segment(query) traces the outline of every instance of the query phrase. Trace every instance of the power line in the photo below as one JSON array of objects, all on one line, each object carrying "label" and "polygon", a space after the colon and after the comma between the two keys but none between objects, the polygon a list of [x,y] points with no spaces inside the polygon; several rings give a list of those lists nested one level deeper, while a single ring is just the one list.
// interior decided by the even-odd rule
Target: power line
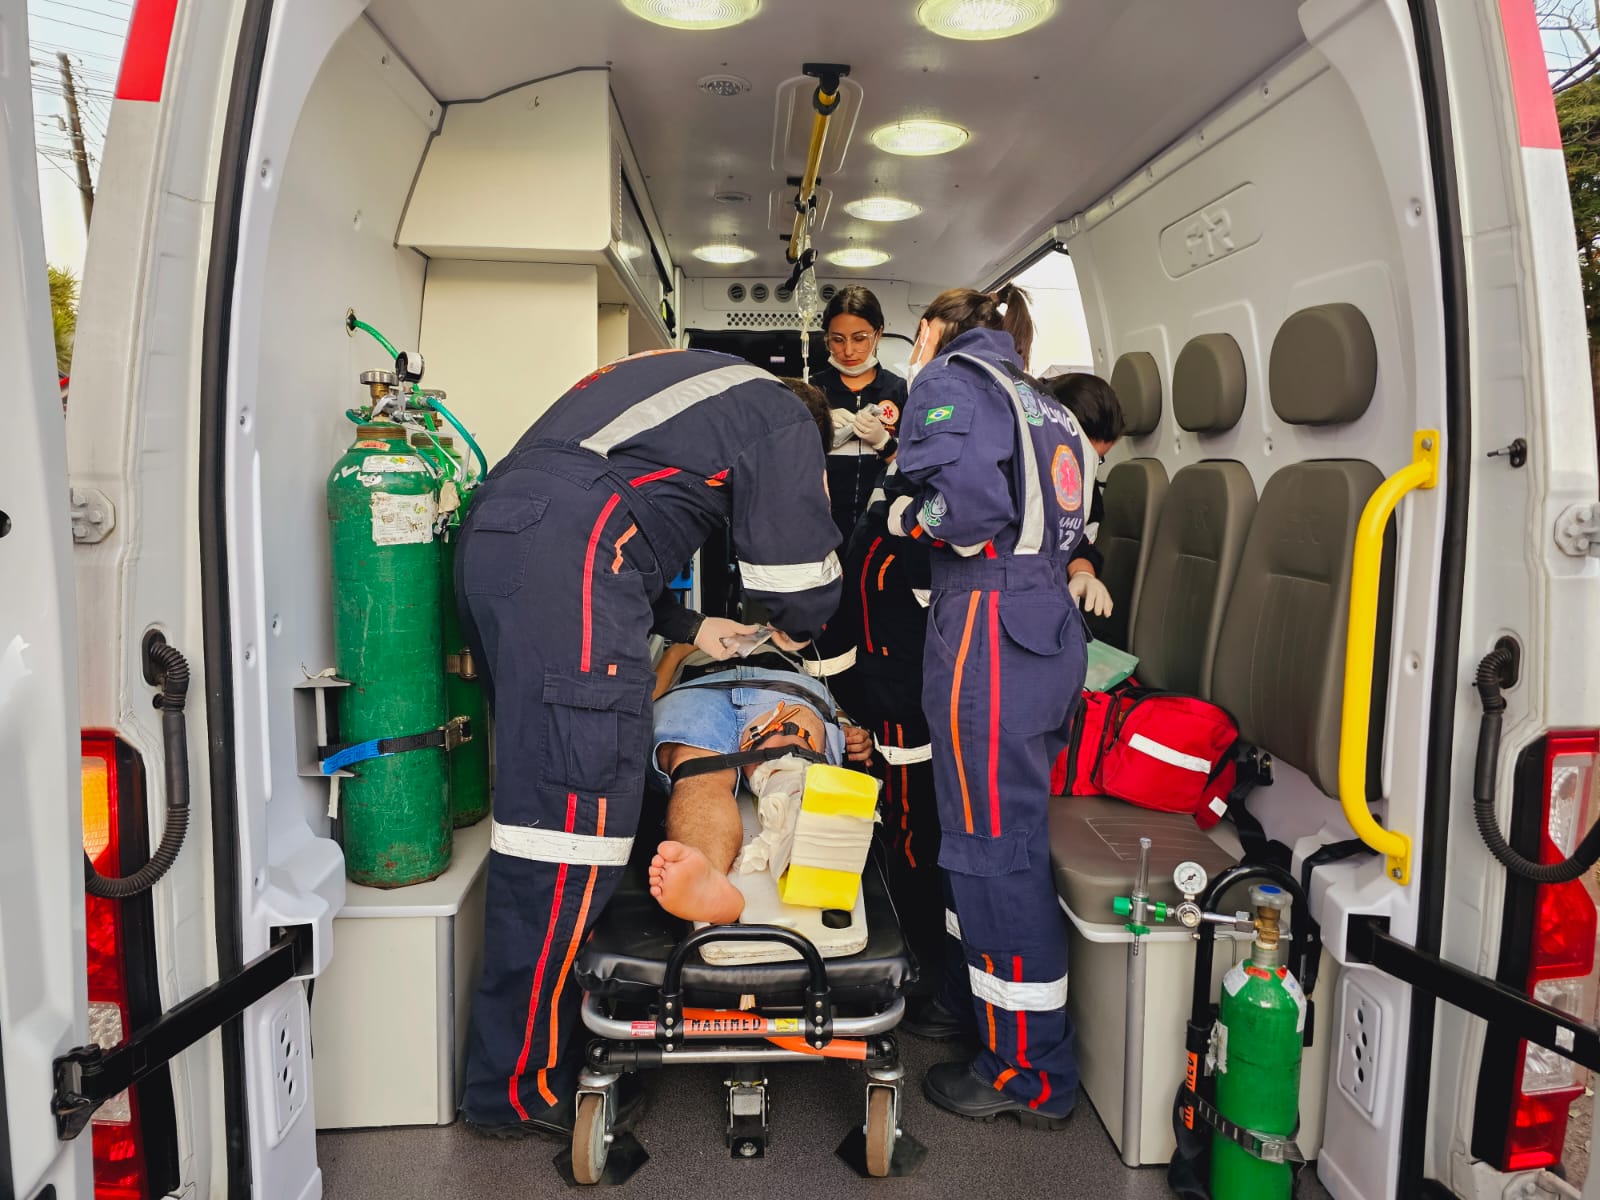
[{"label": "power line", "polygon": [[113,37],[125,37],[126,29],[116,30],[87,25],[40,13],[33,16],[34,20],[49,22],[77,29],[101,34]]},{"label": "power line", "polygon": [[59,52],[66,52],[75,57],[93,58],[120,65],[122,57],[107,54],[65,47],[30,39],[30,50],[34,52],[41,52],[52,57]]},{"label": "power line", "polygon": [[[129,19],[129,13],[110,13],[61,0],[32,0],[36,4],[50,4],[56,7],[90,15],[113,21],[125,21]],[[45,19],[52,19],[46,14],[38,14]]]}]

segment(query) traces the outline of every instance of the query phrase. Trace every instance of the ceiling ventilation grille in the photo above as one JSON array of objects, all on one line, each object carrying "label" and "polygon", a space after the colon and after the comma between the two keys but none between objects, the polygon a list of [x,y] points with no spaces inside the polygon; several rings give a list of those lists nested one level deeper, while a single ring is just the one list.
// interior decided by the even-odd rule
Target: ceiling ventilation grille
[{"label": "ceiling ventilation grille", "polygon": [[[794,311],[734,311],[726,314],[726,328],[773,329],[800,330],[800,315]],[[810,323],[812,329],[821,329],[820,315]]]}]

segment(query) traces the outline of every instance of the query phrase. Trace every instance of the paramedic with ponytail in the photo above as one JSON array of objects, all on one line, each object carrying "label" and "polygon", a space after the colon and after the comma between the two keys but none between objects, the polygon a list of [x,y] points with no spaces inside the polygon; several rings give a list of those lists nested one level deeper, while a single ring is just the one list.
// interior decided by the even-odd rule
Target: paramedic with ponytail
[{"label": "paramedic with ponytail", "polygon": [[940,857],[955,905],[948,924],[961,943],[966,973],[947,976],[946,1006],[974,1019],[980,1048],[973,1061],[936,1064],[923,1080],[927,1098],[953,1113],[978,1120],[1011,1113],[1026,1125],[1060,1129],[1074,1106],[1078,1079],[1067,995],[1067,934],[1052,878],[1047,825],[1050,765],[1063,746],[1085,674],[1086,638],[1066,572],[1082,536],[1097,454],[1071,414],[1038,394],[1023,369],[1033,337],[1025,295],[1009,284],[995,294],[953,289],[938,296],[923,315],[912,357],[912,381],[897,462],[913,491],[890,506],[890,531],[932,541],[923,702],[932,741],[935,788],[942,833]]},{"label": "paramedic with ponytail", "polygon": [[[486,478],[463,523],[456,564],[459,603],[496,720],[496,784],[487,885],[482,976],[473,1002],[462,1113],[471,1128],[492,1136],[571,1135],[577,1077],[586,1041],[571,963],[627,865],[640,812],[652,737],[651,631],[725,661],[755,627],[687,611],[666,588],[713,528],[729,523],[747,600],[762,604],[775,643],[793,652],[815,635],[836,607],[841,581],[823,474],[832,421],[762,369],[726,355],[690,350],[641,354],[601,367],[555,402]],[[663,858],[692,858],[681,844],[656,847]]]},{"label": "paramedic with ponytail", "polygon": [[832,408],[834,443],[827,460],[830,497],[835,522],[846,543],[865,510],[883,467],[895,455],[895,433],[906,398],[906,381],[878,364],[877,353],[885,325],[881,304],[869,289],[854,284],[840,289],[827,304],[823,316],[824,339],[828,352],[828,365],[811,373],[811,382],[822,390]]}]

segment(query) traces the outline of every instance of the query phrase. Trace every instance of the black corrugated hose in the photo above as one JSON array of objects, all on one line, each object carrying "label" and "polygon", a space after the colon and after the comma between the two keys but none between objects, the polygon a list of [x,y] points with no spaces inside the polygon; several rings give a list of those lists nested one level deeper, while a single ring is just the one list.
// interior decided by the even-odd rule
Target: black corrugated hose
[{"label": "black corrugated hose", "polygon": [[190,786],[184,706],[191,673],[184,655],[167,643],[151,646],[149,654],[160,688],[166,781],[166,815],[161,841],[146,863],[131,875],[111,878],[98,873],[85,853],[85,889],[91,895],[111,899],[125,899],[148,891],[173,865],[185,839],[189,821]]},{"label": "black corrugated hose", "polygon": [[1484,657],[1477,668],[1475,682],[1483,707],[1474,776],[1474,814],[1482,837],[1491,854],[1513,874],[1535,883],[1552,884],[1568,882],[1579,878],[1600,860],[1600,821],[1593,825],[1571,856],[1559,863],[1541,864],[1524,857],[1508,844],[1499,826],[1495,810],[1496,787],[1502,719],[1506,704],[1502,693],[1507,674],[1514,666],[1513,651],[1502,644]]}]

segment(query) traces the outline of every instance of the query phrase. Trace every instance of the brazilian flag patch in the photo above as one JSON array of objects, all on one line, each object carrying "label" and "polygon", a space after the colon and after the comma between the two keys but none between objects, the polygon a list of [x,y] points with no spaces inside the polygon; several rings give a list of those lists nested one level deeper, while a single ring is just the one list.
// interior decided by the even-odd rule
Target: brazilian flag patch
[{"label": "brazilian flag patch", "polygon": [[954,413],[954,406],[942,406],[930,410],[925,419],[925,425],[929,425],[950,419]]}]

